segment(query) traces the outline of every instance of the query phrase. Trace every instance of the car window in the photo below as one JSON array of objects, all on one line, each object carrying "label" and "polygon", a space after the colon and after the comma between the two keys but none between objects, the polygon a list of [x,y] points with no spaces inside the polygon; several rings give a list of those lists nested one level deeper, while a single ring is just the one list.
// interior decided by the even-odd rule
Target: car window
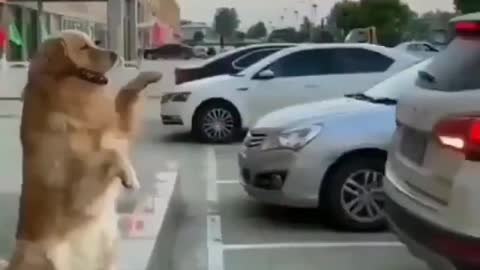
[{"label": "car window", "polygon": [[262,59],[280,50],[282,48],[274,48],[270,49],[264,49],[256,51],[254,51],[242,56],[236,60],[232,63],[233,67],[240,70],[243,69],[247,68]]},{"label": "car window", "polygon": [[480,38],[471,36],[456,37],[447,48],[435,56],[431,64],[427,66],[424,70],[420,71],[417,81],[418,86],[426,89],[450,92],[454,92],[470,90],[476,90],[480,88],[480,76],[476,76],[480,71]]},{"label": "car window", "polygon": [[309,50],[304,50],[290,54],[279,59],[271,65],[269,67],[274,73],[276,77],[286,77],[309,76],[327,74],[331,73],[333,63],[333,56],[330,50],[324,49],[313,49]]},{"label": "car window", "polygon": [[394,62],[394,60],[380,53],[366,49],[358,48],[342,48],[338,49],[334,49],[335,59],[337,64],[334,72],[339,74],[360,73],[383,72],[387,70]]},{"label": "car window", "polygon": [[410,51],[417,51],[421,50],[418,45],[419,44],[410,44],[407,46],[407,50]]}]

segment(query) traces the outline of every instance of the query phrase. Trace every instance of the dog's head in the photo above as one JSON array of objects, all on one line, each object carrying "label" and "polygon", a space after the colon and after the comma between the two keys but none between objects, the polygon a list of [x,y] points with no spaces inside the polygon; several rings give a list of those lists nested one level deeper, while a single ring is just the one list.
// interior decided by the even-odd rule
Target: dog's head
[{"label": "dog's head", "polygon": [[71,76],[75,76],[87,81],[98,84],[106,84],[108,81],[104,75],[117,63],[118,58],[117,54],[111,51],[103,49],[97,46],[92,39],[82,32],[71,30],[61,32],[57,37],[51,38],[43,42],[40,47],[36,56],[32,59],[31,64],[30,73],[49,75],[58,78]]}]

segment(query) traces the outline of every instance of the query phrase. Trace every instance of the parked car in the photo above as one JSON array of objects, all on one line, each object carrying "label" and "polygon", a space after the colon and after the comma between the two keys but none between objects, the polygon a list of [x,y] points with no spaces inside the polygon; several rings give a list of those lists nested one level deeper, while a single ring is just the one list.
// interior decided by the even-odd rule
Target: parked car
[{"label": "parked car", "polygon": [[419,59],[408,54],[384,47],[370,44],[342,44],[301,45],[281,50],[267,57],[239,73],[212,77],[183,84],[177,86],[174,91],[165,93],[162,98],[161,117],[165,125],[175,125],[184,131],[191,131],[199,139],[206,142],[224,143],[237,139],[244,129],[251,127],[261,116],[278,109],[291,105],[340,97],[346,94],[365,91],[386,78],[420,61]]},{"label": "parked car", "polygon": [[[175,69],[175,78],[176,84],[180,84],[218,75],[227,74],[235,74],[252,65],[258,61],[282,49],[294,46],[294,44],[263,44],[259,45],[253,45],[222,53],[198,65],[181,67]],[[236,65],[233,64],[235,61]]]},{"label": "parked car", "polygon": [[445,50],[433,58],[432,63],[418,73],[417,85],[419,89],[403,96],[397,108],[396,118],[398,125],[388,157],[385,186],[386,198],[386,213],[389,221],[401,240],[408,246],[412,253],[429,263],[433,269],[457,269],[461,270],[480,269],[479,251],[480,245],[480,158],[480,76],[476,73],[480,66],[480,12],[455,18],[456,37]]},{"label": "parked car", "polygon": [[144,58],[146,59],[153,60],[162,58],[163,59],[169,59],[173,58],[184,59],[189,59],[194,57],[194,52],[192,47],[182,44],[167,44],[157,48],[147,49],[144,50]]},{"label": "parked car", "polygon": [[428,63],[422,62],[385,80],[364,93],[331,100],[288,107],[266,115],[249,131],[238,157],[242,179],[241,183],[247,193],[255,199],[266,203],[291,207],[312,208],[321,207],[327,211],[335,225],[346,229],[361,230],[384,229],[383,201],[381,192],[387,149],[392,135],[395,129],[395,110],[396,100],[400,94],[415,89],[416,73]]},{"label": "parked car", "polygon": [[208,58],[208,48],[204,46],[194,46],[193,49],[194,57],[198,58],[202,58],[203,59]]},{"label": "parked car", "polygon": [[416,41],[412,41],[408,42],[405,42],[398,45],[395,48],[412,54],[419,57],[424,58],[429,58],[439,53],[440,51],[439,49],[432,44],[428,42]]}]

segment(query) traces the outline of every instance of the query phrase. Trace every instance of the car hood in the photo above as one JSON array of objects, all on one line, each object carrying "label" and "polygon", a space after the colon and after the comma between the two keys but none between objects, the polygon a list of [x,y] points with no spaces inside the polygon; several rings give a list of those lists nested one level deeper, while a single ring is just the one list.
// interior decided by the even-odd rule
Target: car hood
[{"label": "car hood", "polygon": [[329,118],[354,114],[369,113],[377,113],[380,111],[394,110],[395,106],[388,106],[381,104],[376,104],[364,101],[357,100],[350,98],[340,98],[335,99],[287,107],[273,112],[266,115],[259,120],[254,127],[255,129],[260,128],[283,128],[295,123],[295,124],[312,119],[317,119],[322,117]]},{"label": "car hood", "polygon": [[187,82],[176,87],[174,92],[191,91],[197,91],[203,89],[210,89],[216,85],[225,84],[230,86],[242,82],[244,82],[243,77],[237,77],[229,75],[220,75],[216,76],[205,78],[189,82]]}]

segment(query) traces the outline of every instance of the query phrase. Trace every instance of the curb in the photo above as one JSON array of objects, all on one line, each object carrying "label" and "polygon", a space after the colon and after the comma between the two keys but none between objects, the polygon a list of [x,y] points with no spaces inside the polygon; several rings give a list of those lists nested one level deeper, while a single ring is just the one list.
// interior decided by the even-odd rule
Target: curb
[{"label": "curb", "polygon": [[132,213],[124,214],[120,214],[119,221],[119,226],[121,235],[120,250],[120,255],[118,259],[119,270],[131,270],[172,269],[174,244],[178,229],[178,225],[184,215],[183,198],[180,191],[180,178],[178,172],[162,172],[157,175],[156,191],[153,195],[144,197],[137,201]]}]

